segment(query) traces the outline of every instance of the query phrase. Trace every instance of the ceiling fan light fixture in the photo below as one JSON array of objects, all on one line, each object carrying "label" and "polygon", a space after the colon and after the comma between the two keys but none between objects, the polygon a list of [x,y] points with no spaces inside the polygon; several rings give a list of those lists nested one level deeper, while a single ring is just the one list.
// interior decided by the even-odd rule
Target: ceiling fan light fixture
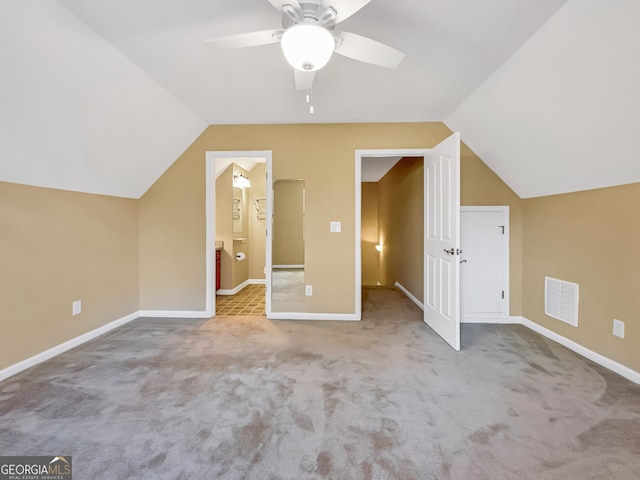
[{"label": "ceiling fan light fixture", "polygon": [[335,46],[335,41],[331,33],[325,28],[319,25],[303,23],[294,25],[287,29],[283,35],[281,40],[281,44],[285,57],[290,65],[298,70],[307,71],[315,71],[320,69],[326,65],[332,56]]}]

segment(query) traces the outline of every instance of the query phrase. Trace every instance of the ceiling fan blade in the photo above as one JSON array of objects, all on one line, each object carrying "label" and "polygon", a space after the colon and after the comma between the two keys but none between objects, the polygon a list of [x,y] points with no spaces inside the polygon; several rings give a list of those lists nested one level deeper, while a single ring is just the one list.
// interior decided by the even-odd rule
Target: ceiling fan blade
[{"label": "ceiling fan blade", "polygon": [[270,30],[266,30],[221,37],[203,41],[202,43],[210,47],[215,48],[228,49],[249,47],[269,44],[279,42],[284,31],[281,29],[272,29]]},{"label": "ceiling fan blade", "polygon": [[312,85],[315,75],[315,71],[302,71],[294,68],[296,88],[298,90],[304,90],[311,89]]},{"label": "ceiling fan blade", "polygon": [[388,68],[396,68],[406,54],[389,46],[369,38],[348,32],[336,32],[336,36],[341,39],[341,43],[335,48],[335,52],[347,57],[364,62]]},{"label": "ceiling fan blade", "polygon": [[275,8],[280,11],[283,11],[283,7],[288,4],[289,5],[293,6],[295,8],[300,12],[301,8],[297,0],[269,0],[269,1],[274,7]]},{"label": "ceiling fan blade", "polygon": [[337,13],[336,18],[334,23],[336,24],[341,22],[345,20],[354,14],[365,6],[373,0],[325,0],[324,3],[327,6],[331,6],[335,9]]}]

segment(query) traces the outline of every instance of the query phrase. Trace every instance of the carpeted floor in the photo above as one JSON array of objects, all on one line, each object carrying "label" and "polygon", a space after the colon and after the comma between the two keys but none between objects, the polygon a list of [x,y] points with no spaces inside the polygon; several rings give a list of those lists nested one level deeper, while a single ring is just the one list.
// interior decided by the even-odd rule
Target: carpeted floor
[{"label": "carpeted floor", "polygon": [[0,451],[2,455],[73,455],[74,479],[520,479],[637,479],[640,471],[640,387],[519,326],[463,325],[463,351],[455,353],[421,321],[421,312],[397,290],[380,288],[367,291],[363,322],[272,322],[252,317],[219,317],[209,320],[139,319],[105,336],[0,383]]}]

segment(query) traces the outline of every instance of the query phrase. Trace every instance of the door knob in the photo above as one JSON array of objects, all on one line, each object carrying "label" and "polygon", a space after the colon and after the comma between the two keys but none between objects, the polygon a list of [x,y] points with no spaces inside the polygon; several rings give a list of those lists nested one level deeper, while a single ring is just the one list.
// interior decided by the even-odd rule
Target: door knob
[{"label": "door knob", "polygon": [[455,249],[453,248],[449,249],[451,250],[444,249],[442,250],[446,253],[451,254],[449,255],[454,255],[455,253]]}]

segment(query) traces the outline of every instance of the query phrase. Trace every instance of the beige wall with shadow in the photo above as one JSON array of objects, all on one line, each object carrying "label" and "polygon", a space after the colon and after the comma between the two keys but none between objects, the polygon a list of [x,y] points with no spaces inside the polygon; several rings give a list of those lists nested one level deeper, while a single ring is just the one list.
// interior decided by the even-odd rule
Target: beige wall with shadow
[{"label": "beige wall with shadow", "polygon": [[[306,195],[305,282],[313,285],[314,295],[297,304],[296,311],[353,314],[355,307],[355,149],[430,148],[452,134],[442,123],[210,126],[139,200],[125,199],[4,183],[0,183],[0,303],[2,310],[1,369],[105,324],[140,310],[205,310],[205,286],[206,233],[205,198],[205,155],[210,150],[273,150],[273,177],[305,179]],[[463,145],[461,163],[461,205],[510,205],[511,239],[511,315],[520,315],[640,372],[639,297],[639,234],[636,209],[640,202],[640,184],[523,200],[517,197],[474,153]],[[543,291],[545,274],[580,284],[580,322],[577,329],[543,315]],[[625,322],[626,338],[622,340],[611,335],[613,317]],[[75,300],[83,301],[83,314],[71,317],[71,304]],[[342,221],[342,233],[329,233],[330,221]]]},{"label": "beige wall with shadow", "polygon": [[[640,205],[640,183],[628,185],[524,200],[524,250],[523,254],[524,290],[523,315],[530,320],[611,359],[640,372],[640,223],[638,213]],[[545,315],[544,310],[544,276],[548,276],[579,284],[579,322],[577,328]],[[625,339],[612,336],[612,322],[614,318],[625,321]]]},{"label": "beige wall with shadow", "polygon": [[[136,312],[138,308],[138,200],[80,193],[0,182],[0,305],[1,311],[0,370],[111,322]],[[82,312],[72,317],[72,302],[82,300]]]},{"label": "beige wall with shadow", "polygon": [[249,172],[249,178],[251,185],[249,192],[248,219],[249,225],[249,269],[248,274],[249,278],[255,280],[260,279],[264,279],[265,259],[266,228],[267,218],[258,218],[258,213],[254,200],[266,200],[266,163],[258,163]]},{"label": "beige wall with shadow", "polygon": [[361,188],[361,245],[362,285],[369,286],[374,286],[381,282],[379,261],[380,253],[375,249],[379,241],[378,226],[378,182],[363,182]]},{"label": "beige wall with shadow", "polygon": [[[452,132],[441,122],[428,123],[249,125],[211,125],[140,199],[140,282],[141,306],[145,309],[191,310],[202,311],[205,305],[205,156],[207,151],[271,150],[273,154],[273,178],[304,179],[306,194],[305,241],[305,283],[313,285],[313,297],[307,297],[296,308],[299,312],[353,314],[355,310],[355,153],[356,149],[424,148],[433,147]],[[338,234],[329,232],[330,221],[342,221],[342,232]]]},{"label": "beige wall with shadow", "polygon": [[409,291],[422,303],[424,294],[424,269],[422,264],[424,256],[424,159],[420,158],[402,158],[378,181],[378,224],[379,240],[383,247],[379,257],[380,273],[380,280],[383,285],[393,286],[397,282]]}]

